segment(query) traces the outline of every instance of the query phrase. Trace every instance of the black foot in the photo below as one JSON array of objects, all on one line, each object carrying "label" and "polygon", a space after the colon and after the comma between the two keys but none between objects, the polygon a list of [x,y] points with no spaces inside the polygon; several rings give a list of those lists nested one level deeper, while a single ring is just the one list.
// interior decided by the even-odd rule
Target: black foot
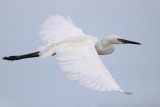
[{"label": "black foot", "polygon": [[9,60],[12,61],[21,59],[17,56],[11,56],[7,57],[3,57],[3,60]]}]

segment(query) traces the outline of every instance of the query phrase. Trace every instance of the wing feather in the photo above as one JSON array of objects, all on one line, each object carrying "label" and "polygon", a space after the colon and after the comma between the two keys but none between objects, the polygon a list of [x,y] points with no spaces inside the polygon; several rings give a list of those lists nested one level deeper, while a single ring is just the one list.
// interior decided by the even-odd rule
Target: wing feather
[{"label": "wing feather", "polygon": [[72,52],[69,48],[59,49],[64,51],[56,51],[57,53],[56,58],[59,65],[62,70],[62,71],[67,72],[67,77],[71,79],[72,80],[77,80],[81,83],[80,84],[85,86],[94,90],[105,91],[118,91],[123,92],[123,91],[118,85],[112,77],[110,73],[105,67],[101,61],[99,57],[95,48],[95,45],[87,45],[83,46],[75,47],[73,51],[73,46],[72,48]]},{"label": "wing feather", "polygon": [[80,28],[76,27],[71,20],[69,16],[67,19],[64,16],[60,15],[54,15],[56,16],[52,16],[47,19],[41,26],[41,29],[39,33],[42,35],[45,35],[40,38],[46,43],[55,43],[63,40],[73,36],[80,36],[85,35]]}]

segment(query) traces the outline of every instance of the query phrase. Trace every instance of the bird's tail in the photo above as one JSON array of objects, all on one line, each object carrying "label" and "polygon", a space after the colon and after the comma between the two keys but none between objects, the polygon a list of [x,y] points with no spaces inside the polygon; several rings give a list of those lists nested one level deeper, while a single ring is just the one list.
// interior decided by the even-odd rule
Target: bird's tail
[{"label": "bird's tail", "polygon": [[8,60],[12,61],[17,60],[28,58],[40,57],[39,56],[39,52],[33,52],[35,53],[31,53],[23,55],[18,55],[6,57],[3,57],[3,60]]}]

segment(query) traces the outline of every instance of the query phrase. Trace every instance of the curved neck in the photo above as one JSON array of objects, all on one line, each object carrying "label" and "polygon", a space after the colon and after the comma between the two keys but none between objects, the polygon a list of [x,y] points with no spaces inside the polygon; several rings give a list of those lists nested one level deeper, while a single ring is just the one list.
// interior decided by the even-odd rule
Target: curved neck
[{"label": "curved neck", "polygon": [[111,54],[114,50],[114,46],[108,41],[109,42],[105,41],[105,43],[102,39],[102,41],[97,43],[96,46],[95,46],[98,54],[101,55]]}]

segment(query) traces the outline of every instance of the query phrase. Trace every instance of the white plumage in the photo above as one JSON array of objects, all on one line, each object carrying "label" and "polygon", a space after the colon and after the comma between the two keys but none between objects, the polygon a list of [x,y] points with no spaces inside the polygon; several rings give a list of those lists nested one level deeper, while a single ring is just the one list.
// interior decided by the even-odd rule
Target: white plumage
[{"label": "white plumage", "polygon": [[116,91],[123,92],[127,94],[131,94],[132,93],[125,92],[121,89],[112,77],[110,73],[105,67],[99,57],[98,54],[108,54],[112,53],[114,49],[112,44],[121,44],[122,42],[120,38],[116,36],[110,36],[106,38],[104,38],[101,43],[96,38],[92,36],[86,35],[82,32],[82,30],[74,25],[69,17],[67,19],[60,15],[55,15],[57,16],[52,16],[50,17],[42,24],[40,34],[43,34],[42,39],[46,44],[46,46],[41,47],[38,49],[40,52],[40,57],[45,57],[50,56],[55,53],[56,53],[55,57],[56,57],[58,65],[59,65],[62,70],[62,71],[67,72],[67,77],[71,79],[72,80],[77,80],[83,85],[89,88],[100,91]]},{"label": "white plumage", "polygon": [[55,15],[57,16],[52,16],[47,19],[41,26],[41,31],[39,32],[41,35],[45,35],[41,38],[44,42],[49,43],[55,43],[61,41],[70,37],[75,36],[86,35],[82,32],[83,31],[75,26],[74,25],[69,17],[69,15],[67,19],[65,18],[61,15]]}]

